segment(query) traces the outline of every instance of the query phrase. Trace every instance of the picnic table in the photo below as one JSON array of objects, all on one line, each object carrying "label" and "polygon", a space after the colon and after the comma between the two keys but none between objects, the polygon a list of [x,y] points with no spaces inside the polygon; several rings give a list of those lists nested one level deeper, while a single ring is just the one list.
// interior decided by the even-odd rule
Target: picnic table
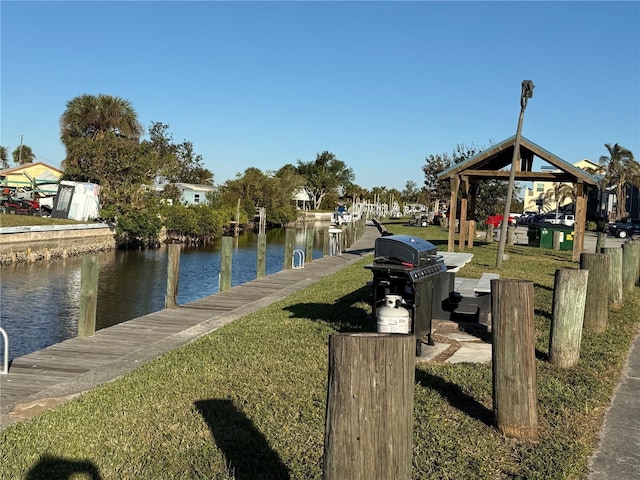
[{"label": "picnic table", "polygon": [[469,253],[453,252],[437,252],[438,255],[442,256],[446,267],[448,272],[454,273],[459,271],[463,267],[472,260],[473,254]]}]

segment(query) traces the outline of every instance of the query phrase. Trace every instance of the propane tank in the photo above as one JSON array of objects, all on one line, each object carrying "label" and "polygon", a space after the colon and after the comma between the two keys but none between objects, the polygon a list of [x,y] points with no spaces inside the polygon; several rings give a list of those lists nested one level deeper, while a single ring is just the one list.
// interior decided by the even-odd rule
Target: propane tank
[{"label": "propane tank", "polygon": [[410,329],[410,315],[408,310],[401,306],[402,300],[402,296],[398,295],[385,295],[385,305],[379,308],[377,312],[377,333],[409,333]]}]

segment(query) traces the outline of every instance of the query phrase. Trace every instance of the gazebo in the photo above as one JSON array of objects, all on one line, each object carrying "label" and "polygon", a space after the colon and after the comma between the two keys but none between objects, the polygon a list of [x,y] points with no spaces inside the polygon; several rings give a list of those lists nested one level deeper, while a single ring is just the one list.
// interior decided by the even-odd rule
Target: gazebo
[{"label": "gazebo", "polygon": [[[509,181],[510,167],[512,162],[516,137],[515,135],[443,171],[436,177],[440,180],[449,179],[451,186],[451,195],[449,217],[448,251],[454,251],[455,235],[458,201],[458,191],[461,183],[463,187],[460,203],[459,249],[464,250],[467,235],[469,247],[473,245],[473,233],[475,229],[475,215],[476,195],[480,180],[501,179]],[[567,162],[522,136],[520,136],[520,153],[515,174],[515,181],[547,181],[573,184],[576,191],[575,218],[576,218],[573,251],[573,259],[577,261],[583,249],[586,220],[586,198],[590,188],[598,188],[597,178]],[[532,171],[535,156],[557,168],[552,171]]]}]

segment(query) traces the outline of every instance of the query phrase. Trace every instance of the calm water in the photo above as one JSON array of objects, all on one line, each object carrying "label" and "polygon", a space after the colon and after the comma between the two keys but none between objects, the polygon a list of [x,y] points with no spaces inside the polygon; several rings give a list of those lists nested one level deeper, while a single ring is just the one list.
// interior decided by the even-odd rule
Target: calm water
[{"label": "calm water", "polygon": [[[81,256],[47,262],[0,267],[0,324],[9,335],[11,359],[33,352],[77,335],[77,324],[80,302]],[[165,300],[167,275],[167,249],[163,247],[156,250],[106,252],[98,255],[99,271],[96,328],[100,329],[163,309]],[[183,304],[217,293],[220,268],[220,239],[213,244],[205,247],[181,250],[178,303]],[[239,236],[233,250],[232,269],[232,286],[256,279],[257,235],[250,232]],[[281,271],[284,261],[284,228],[267,232],[266,275]],[[322,256],[320,229],[316,229],[313,258]],[[300,228],[296,233],[296,248],[304,249],[306,232]],[[0,353],[5,348],[0,344]]]}]

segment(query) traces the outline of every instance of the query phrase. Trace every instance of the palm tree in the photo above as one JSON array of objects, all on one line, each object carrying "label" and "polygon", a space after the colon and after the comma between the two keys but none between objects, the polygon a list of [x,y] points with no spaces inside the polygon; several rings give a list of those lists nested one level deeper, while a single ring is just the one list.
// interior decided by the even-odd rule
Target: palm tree
[{"label": "palm tree", "polygon": [[120,98],[102,94],[95,96],[84,94],[69,101],[60,119],[61,139],[66,149],[66,157],[63,163],[66,179],[95,182],[103,184],[109,181],[118,163],[128,163],[127,157],[131,158],[133,149],[137,148],[144,129],[137,119],[137,114],[129,102]]},{"label": "palm tree", "polygon": [[565,199],[570,198],[572,199],[574,204],[576,199],[576,191],[574,185],[565,183],[554,183],[551,189],[547,190],[544,195],[544,202],[549,203],[556,202],[555,214],[556,212],[556,219],[558,216],[559,208]]},{"label": "palm tree", "polygon": [[95,96],[84,94],[69,101],[60,120],[61,128],[61,139],[66,147],[71,139],[78,138],[88,138],[95,139],[108,132],[112,132],[115,136],[138,140],[143,133],[143,126],[138,122],[136,112],[128,101],[117,97],[102,94]]},{"label": "palm tree", "polygon": [[0,168],[5,169],[9,168],[8,157],[8,151],[6,147],[4,146],[0,146]]},{"label": "palm tree", "polygon": [[606,170],[605,180],[604,183],[608,186],[615,186],[616,190],[616,219],[621,221],[626,215],[626,193],[627,183],[636,186],[640,186],[640,165],[635,160],[632,152],[616,143],[615,145],[605,144],[605,146],[609,152],[609,156],[601,156],[599,162]]}]

